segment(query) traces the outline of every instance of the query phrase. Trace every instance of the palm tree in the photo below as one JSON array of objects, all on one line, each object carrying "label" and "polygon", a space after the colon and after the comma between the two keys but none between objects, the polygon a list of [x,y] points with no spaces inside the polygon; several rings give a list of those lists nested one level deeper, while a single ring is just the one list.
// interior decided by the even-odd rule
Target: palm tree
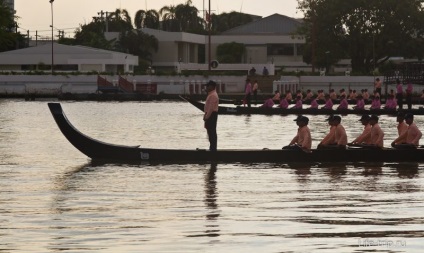
[{"label": "palm tree", "polygon": [[178,19],[179,27],[179,31],[185,31],[183,32],[198,30],[202,25],[202,20],[198,15],[199,12],[197,8],[191,5],[192,4],[191,0],[189,0],[184,4],[179,4],[175,9],[175,16],[177,21]]},{"label": "palm tree", "polygon": [[131,18],[127,10],[123,9],[116,9],[115,12],[110,13],[107,18],[109,23],[109,31],[115,32],[119,32],[123,30],[129,30],[133,29]]},{"label": "palm tree", "polygon": [[147,28],[158,29],[160,24],[159,19],[159,13],[155,10],[152,9],[147,11],[141,10],[137,11],[135,15],[134,22],[136,28],[139,29],[145,27]]},{"label": "palm tree", "polygon": [[166,31],[178,31],[178,25],[176,22],[176,14],[175,16],[176,10],[176,6],[171,5],[169,6],[165,6],[160,9],[159,12],[162,18],[162,29]]}]

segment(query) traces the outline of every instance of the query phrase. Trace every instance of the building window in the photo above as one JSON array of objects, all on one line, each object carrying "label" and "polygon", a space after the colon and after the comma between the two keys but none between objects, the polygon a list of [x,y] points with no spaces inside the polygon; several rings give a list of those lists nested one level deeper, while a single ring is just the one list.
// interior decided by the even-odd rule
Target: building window
[{"label": "building window", "polygon": [[294,45],[292,44],[270,44],[268,45],[267,46],[267,54],[270,56],[277,56],[281,55],[288,56],[293,56],[294,54]]}]

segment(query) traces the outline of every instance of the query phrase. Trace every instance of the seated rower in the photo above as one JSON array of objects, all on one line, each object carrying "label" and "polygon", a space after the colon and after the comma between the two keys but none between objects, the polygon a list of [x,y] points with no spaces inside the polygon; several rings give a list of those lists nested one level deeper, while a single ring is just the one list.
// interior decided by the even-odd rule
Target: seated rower
[{"label": "seated rower", "polygon": [[299,127],[297,133],[297,134],[292,140],[288,146],[283,147],[283,149],[297,149],[305,151],[310,151],[311,149],[312,142],[310,130],[308,126],[307,127],[309,120],[307,117],[299,115],[294,121],[296,121],[296,123]]},{"label": "seated rower", "polygon": [[345,129],[341,124],[341,117],[336,115],[337,116],[330,116],[328,120],[331,127],[330,126],[330,131],[328,135],[322,140],[318,146],[319,149],[326,148],[338,148],[338,149],[342,148],[342,149],[346,148],[347,142],[347,135]]},{"label": "seated rower", "polygon": [[306,101],[311,100],[314,95],[310,89],[308,89],[306,93],[305,100]]},{"label": "seated rower", "polygon": [[289,102],[291,102],[293,98],[292,99],[292,94],[290,90],[287,90],[285,97],[285,99]]},{"label": "seated rower", "polygon": [[386,101],[386,104],[384,108],[387,109],[391,110],[395,110],[397,106],[397,103],[395,99],[394,95],[389,95]]},{"label": "seated rower", "polygon": [[372,102],[370,109],[373,110],[377,110],[381,108],[381,104],[380,99],[378,96],[371,96]]},{"label": "seated rower", "polygon": [[330,94],[329,92],[330,99],[335,100],[337,99],[337,95],[334,89],[330,89]]},{"label": "seated rower", "polygon": [[370,144],[371,144],[371,130],[372,126],[369,123],[370,118],[369,115],[362,115],[361,119],[360,120],[362,124],[364,127],[363,132],[354,140],[351,143],[347,144],[352,146],[354,145],[357,146],[366,146]]},{"label": "seated rower", "polygon": [[280,101],[279,107],[283,109],[287,109],[289,107],[289,103],[283,96]]},{"label": "seated rower", "polygon": [[371,134],[370,132],[371,137],[370,146],[372,146],[378,148],[383,148],[383,143],[384,133],[380,127],[378,123],[379,118],[378,117],[377,115],[371,115],[370,118],[369,122],[372,127],[371,130]]},{"label": "seated rower", "polygon": [[318,109],[318,103],[316,98],[317,96],[315,95],[313,96],[312,96],[309,109]]},{"label": "seated rower", "polygon": [[338,107],[337,106],[337,110],[347,110],[348,108],[348,102],[345,95],[342,95],[340,98],[340,103]]},{"label": "seated rower", "polygon": [[324,90],[318,90],[317,95],[317,100],[325,100],[325,95],[323,91]]},{"label": "seated rower", "polygon": [[297,90],[296,93],[296,98],[299,97],[300,97],[302,101],[303,99],[303,95],[301,90]]},{"label": "seated rower", "polygon": [[295,101],[296,101],[295,105],[290,109],[302,109],[302,98],[301,96],[297,96]]},{"label": "seated rower", "polygon": [[280,101],[280,92],[277,90],[276,90],[273,97],[272,98],[273,102],[274,100],[276,104],[277,103]]},{"label": "seated rower", "polygon": [[408,126],[407,131],[405,132],[395,140],[392,143],[392,147],[397,148],[417,148],[419,145],[419,141],[422,137],[422,133],[421,132],[413,121],[414,121],[414,115],[412,114],[406,114],[405,117],[405,121]]},{"label": "seated rower", "polygon": [[358,95],[356,98],[357,102],[355,107],[352,109],[357,110],[364,110],[365,108],[365,103],[362,97],[362,95]]},{"label": "seated rower", "polygon": [[271,96],[264,102],[265,103],[260,106],[263,108],[272,108],[274,105],[273,97]]},{"label": "seated rower", "polygon": [[398,144],[401,143],[405,143],[406,141],[406,135],[404,135],[408,129],[408,125],[405,122],[405,117],[404,113],[400,112],[399,112],[397,116],[397,120],[398,124],[397,126],[398,136],[399,137],[401,138],[398,138]]},{"label": "seated rower", "polygon": [[329,95],[326,95],[325,97],[326,101],[325,105],[320,109],[323,109],[332,110],[333,108],[333,102]]},{"label": "seated rower", "polygon": [[362,95],[363,95],[363,99],[366,100],[367,100],[371,97],[370,96],[367,89],[364,89],[364,91]]}]

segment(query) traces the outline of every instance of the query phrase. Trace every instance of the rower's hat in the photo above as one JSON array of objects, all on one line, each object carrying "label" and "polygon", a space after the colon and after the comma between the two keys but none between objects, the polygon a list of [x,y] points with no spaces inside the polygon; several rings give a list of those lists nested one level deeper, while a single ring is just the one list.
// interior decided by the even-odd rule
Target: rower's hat
[{"label": "rower's hat", "polygon": [[215,82],[211,80],[205,85],[207,86],[211,86],[216,87],[216,82]]},{"label": "rower's hat", "polygon": [[336,115],[334,116],[333,116],[332,120],[337,121],[341,122],[339,121],[341,121],[341,117],[337,115]]},{"label": "rower's hat", "polygon": [[402,112],[398,112],[397,117],[400,118],[405,118],[405,114]]},{"label": "rower's hat", "polygon": [[370,116],[366,114],[362,115],[362,116],[359,121],[368,121],[370,118]]},{"label": "rower's hat", "polygon": [[405,117],[403,118],[408,119],[414,119],[414,115],[410,113],[405,114]]},{"label": "rower's hat", "polygon": [[326,120],[327,121],[332,121],[334,117],[334,115],[330,115]]},{"label": "rower's hat", "polygon": [[379,117],[376,115],[374,114],[370,116],[370,120],[374,120],[378,121]]},{"label": "rower's hat", "polygon": [[308,123],[309,122],[309,118],[301,115],[300,115],[293,121],[300,122],[304,122]]}]

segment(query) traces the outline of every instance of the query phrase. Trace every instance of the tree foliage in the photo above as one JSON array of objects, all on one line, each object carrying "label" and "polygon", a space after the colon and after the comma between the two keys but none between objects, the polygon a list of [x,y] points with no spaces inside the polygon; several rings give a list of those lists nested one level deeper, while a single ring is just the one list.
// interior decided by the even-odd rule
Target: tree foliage
[{"label": "tree foliage", "polygon": [[212,14],[211,19],[211,28],[214,33],[220,33],[239,26],[252,22],[252,18],[250,15],[233,11],[234,12],[227,13],[223,13],[219,15]]},{"label": "tree foliage", "polygon": [[17,47],[20,48],[24,46],[24,36],[19,33],[15,32],[16,24],[15,18],[17,19],[4,0],[0,0],[0,52],[5,51],[16,49]]},{"label": "tree foliage", "polygon": [[245,53],[246,49],[245,45],[240,43],[232,42],[230,43],[226,43],[222,44],[217,47],[217,57],[219,62],[224,63],[238,63],[242,62],[243,57]]},{"label": "tree foliage", "polygon": [[298,0],[299,8],[305,15],[304,23],[300,31],[306,38],[306,46],[303,60],[322,68],[327,63],[334,63],[343,58],[350,58],[354,72],[369,73],[374,68],[384,63],[389,57],[398,56],[417,58],[422,59],[424,50],[422,46],[424,31],[424,14],[422,0],[357,0],[353,1],[337,0]]}]

